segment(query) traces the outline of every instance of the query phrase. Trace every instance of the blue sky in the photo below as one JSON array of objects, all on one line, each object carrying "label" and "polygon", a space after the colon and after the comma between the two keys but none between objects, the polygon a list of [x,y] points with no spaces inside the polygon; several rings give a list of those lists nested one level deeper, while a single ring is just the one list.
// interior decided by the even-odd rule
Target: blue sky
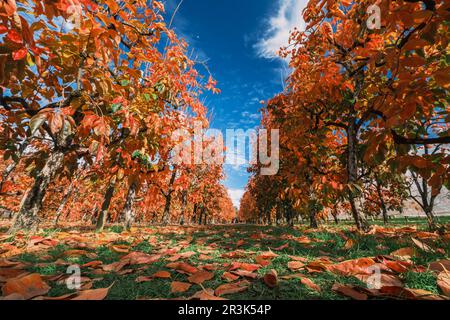
[{"label": "blue sky", "polygon": [[[302,0],[184,0],[174,18],[173,27],[178,35],[187,40],[193,53],[192,57],[199,61],[206,61],[211,73],[218,83],[221,94],[206,97],[206,104],[211,113],[211,127],[225,132],[225,129],[248,129],[257,127],[260,121],[259,109],[261,100],[267,100],[282,90],[282,80],[286,73],[286,63],[274,55],[279,47],[287,44],[289,32],[294,26],[302,28],[303,24],[300,13],[306,1]],[[238,203],[249,178],[245,166],[224,165],[227,177],[224,184],[228,189],[235,205]],[[167,16],[168,21],[180,0],[167,0],[166,5]],[[202,73],[207,73],[199,67]]]}]

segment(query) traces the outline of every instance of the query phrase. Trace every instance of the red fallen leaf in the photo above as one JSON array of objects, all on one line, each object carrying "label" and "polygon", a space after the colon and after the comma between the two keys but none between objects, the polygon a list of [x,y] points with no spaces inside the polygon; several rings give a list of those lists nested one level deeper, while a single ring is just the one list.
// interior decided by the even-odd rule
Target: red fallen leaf
[{"label": "red fallen leaf", "polygon": [[450,271],[450,260],[444,260],[446,259],[442,260],[441,260],[430,263],[428,267],[431,270],[436,272],[440,272],[445,270]]},{"label": "red fallen leaf", "polygon": [[266,285],[270,288],[273,288],[277,286],[278,284],[278,275],[276,271],[277,270],[272,269],[264,275],[263,280]]},{"label": "red fallen leaf", "polygon": [[11,267],[16,266],[21,264],[21,262],[10,261],[6,259],[0,259],[0,268],[9,267]]},{"label": "red fallen leaf", "polygon": [[139,283],[152,281],[154,278],[150,276],[140,276],[136,278],[135,281],[135,282]]},{"label": "red fallen leaf", "polygon": [[114,283],[109,286],[110,287],[104,288],[95,289],[79,291],[77,296],[70,300],[101,300],[105,299],[110,289],[114,284]]},{"label": "red fallen leaf", "polygon": [[391,260],[389,257],[384,256],[381,256],[377,257],[377,261],[379,261],[393,271],[398,273],[402,273],[406,272],[412,267],[412,263],[408,261]]},{"label": "red fallen leaf", "polygon": [[296,256],[289,255],[289,258],[295,261],[307,262],[308,260],[307,258]]},{"label": "red fallen leaf", "polygon": [[412,237],[411,238],[412,240],[415,245],[420,249],[426,252],[435,252],[431,247],[424,243]]},{"label": "red fallen leaf", "polygon": [[82,265],[82,267],[87,267],[94,268],[99,266],[103,264],[103,262],[99,260],[93,260],[95,261],[91,261]]},{"label": "red fallen leaf", "polygon": [[246,277],[248,278],[255,279],[259,276],[257,274],[249,271],[243,270],[238,270],[232,271],[232,273],[242,277]]},{"label": "red fallen leaf", "polygon": [[288,264],[288,268],[293,271],[298,270],[304,267],[306,265],[303,262],[299,261],[289,261]]},{"label": "red fallen leaf", "polygon": [[192,266],[187,263],[183,262],[176,262],[174,263],[170,263],[166,265],[166,267],[190,274],[193,274],[199,271],[198,269]]},{"label": "red fallen leaf", "polygon": [[273,249],[271,250],[280,251],[288,247],[289,247],[289,243],[286,243],[276,248],[271,248]]},{"label": "red fallen leaf", "polygon": [[265,259],[261,256],[256,256],[255,258],[255,262],[260,265],[262,266],[266,266],[270,264],[272,262],[268,259]]},{"label": "red fallen leaf", "polygon": [[212,271],[217,269],[217,265],[215,264],[205,264],[207,265],[203,265],[201,268],[205,270]]},{"label": "red fallen leaf", "polygon": [[114,251],[118,253],[128,253],[130,249],[130,247],[126,245],[113,245],[110,247],[112,251]]},{"label": "red fallen leaf", "polygon": [[25,299],[29,299],[37,296],[46,294],[50,288],[42,279],[40,275],[36,273],[10,279],[3,285],[2,290],[3,296],[7,296],[16,293],[22,295]]},{"label": "red fallen leaf", "polygon": [[238,282],[225,284],[221,285],[215,289],[215,295],[218,296],[229,294],[237,293],[245,291],[248,289],[250,283],[246,280],[242,280]]},{"label": "red fallen leaf", "polygon": [[105,271],[110,272],[115,271],[113,272],[118,272],[121,270],[130,263],[128,259],[127,260],[123,260],[115,262],[112,263],[107,265],[103,265],[102,268]]},{"label": "red fallen leaf", "polygon": [[152,277],[155,278],[171,278],[171,274],[167,271],[163,271],[163,270],[161,271],[157,271],[156,273],[152,274],[151,278]]},{"label": "red fallen leaf", "polygon": [[445,296],[450,297],[450,272],[446,271],[443,271],[438,275],[437,280],[437,284],[440,289]]},{"label": "red fallen leaf", "polygon": [[171,292],[174,293],[178,293],[188,291],[191,286],[191,284],[189,283],[179,282],[177,281],[173,281],[171,284]]},{"label": "red fallen leaf", "polygon": [[157,254],[155,255],[151,255],[141,252],[132,252],[127,255],[122,257],[121,260],[129,260],[129,264],[133,265],[138,264],[149,264],[157,261],[161,259],[161,255]]},{"label": "red fallen leaf", "polygon": [[214,273],[206,271],[199,271],[195,273],[188,277],[188,281],[192,283],[199,284],[203,283],[205,281],[212,280],[210,279],[214,278]]},{"label": "red fallen leaf", "polygon": [[353,288],[355,287],[343,285],[338,283],[336,283],[332,286],[332,290],[346,296],[356,300],[367,300],[368,296],[366,294],[358,292],[358,291]]},{"label": "red fallen leaf", "polygon": [[238,279],[240,277],[237,275],[233,274],[229,272],[224,272],[222,276],[222,278],[228,281],[234,281]]},{"label": "red fallen leaf", "polygon": [[212,260],[213,258],[214,257],[204,254],[200,254],[198,258],[199,260],[203,261]]},{"label": "red fallen leaf", "polygon": [[321,288],[311,280],[310,279],[305,277],[301,277],[300,280],[301,283],[306,286],[318,292],[321,292]]},{"label": "red fallen leaf", "polygon": [[227,300],[227,299],[220,297],[215,296],[214,294],[214,290],[213,290],[209,288],[199,291],[193,295],[190,299],[193,300]]},{"label": "red fallen leaf", "polygon": [[169,261],[171,262],[174,262],[180,259],[182,257],[178,254],[176,254],[168,258],[165,259]]},{"label": "red fallen leaf", "polygon": [[237,262],[232,262],[229,268],[230,271],[238,269],[241,269],[252,272],[261,268],[261,265],[247,263]]},{"label": "red fallen leaf", "polygon": [[303,275],[305,274],[297,273],[293,273],[295,274],[283,275],[285,276],[280,276],[280,278],[284,280],[296,279],[300,279],[305,276]]},{"label": "red fallen leaf", "polygon": [[358,259],[348,260],[337,264],[331,265],[328,268],[330,271],[338,273],[342,275],[369,274],[373,274],[367,269],[371,266],[375,264],[375,261],[371,258],[360,258]]}]

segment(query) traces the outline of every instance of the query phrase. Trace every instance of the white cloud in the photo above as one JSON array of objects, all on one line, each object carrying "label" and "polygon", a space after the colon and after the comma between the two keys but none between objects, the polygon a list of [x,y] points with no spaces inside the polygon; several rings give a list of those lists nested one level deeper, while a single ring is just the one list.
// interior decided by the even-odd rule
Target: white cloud
[{"label": "white cloud", "polygon": [[231,199],[235,207],[239,208],[240,204],[240,201],[244,193],[244,189],[228,189],[228,192]]},{"label": "white cloud", "polygon": [[305,23],[302,16],[302,12],[309,0],[278,0],[278,10],[275,11],[275,15],[271,16],[268,21],[268,25],[267,36],[263,37],[255,46],[260,57],[268,58],[272,59],[277,57],[277,53],[281,47],[288,45],[290,31],[296,27],[300,30],[305,30]]}]

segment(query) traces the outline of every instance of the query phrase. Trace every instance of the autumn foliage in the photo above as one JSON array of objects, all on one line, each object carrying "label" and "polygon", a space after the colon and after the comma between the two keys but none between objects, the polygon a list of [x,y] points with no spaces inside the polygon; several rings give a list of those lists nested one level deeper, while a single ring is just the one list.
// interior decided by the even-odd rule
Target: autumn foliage
[{"label": "autumn foliage", "polygon": [[[272,177],[261,177],[257,166],[250,168],[254,175],[248,186],[240,212],[240,218],[245,221],[271,222],[284,220],[292,224],[295,217],[309,217],[312,226],[316,226],[318,217],[336,216],[336,212],[350,212],[358,229],[368,230],[366,217],[383,213],[386,222],[388,207],[398,211],[407,196],[407,181],[412,174],[422,196],[414,198],[424,210],[432,229],[436,222],[433,213],[433,204],[436,197],[449,183],[449,113],[448,94],[450,68],[448,58],[448,38],[449,3],[445,1],[357,1],[311,0],[302,13],[307,26],[305,31],[295,30],[291,33],[289,46],[281,50],[281,56],[288,60],[292,71],[287,80],[285,91],[270,100],[263,110],[262,127],[280,129],[280,174]],[[379,26],[372,27],[365,21],[372,20],[370,7],[375,4],[380,8]]]},{"label": "autumn foliage", "polygon": [[106,222],[124,222],[128,229],[134,221],[161,223],[190,223],[229,222],[235,217],[234,209],[226,191],[220,182],[224,175],[220,166],[207,170],[200,165],[176,166],[171,161],[174,142],[170,139],[173,131],[182,128],[192,132],[194,121],[199,121],[208,128],[207,111],[199,96],[206,91],[218,92],[213,78],[205,79],[196,69],[195,63],[186,56],[187,44],[174,33],[164,20],[164,5],[158,1],[99,1],[91,0],[29,1],[8,0],[0,3],[1,36],[0,55],[1,114],[0,143],[2,162],[0,167],[2,174],[0,203],[2,210],[14,216],[11,231],[36,229],[40,220],[45,219],[58,223],[62,220],[93,221],[102,230]]}]

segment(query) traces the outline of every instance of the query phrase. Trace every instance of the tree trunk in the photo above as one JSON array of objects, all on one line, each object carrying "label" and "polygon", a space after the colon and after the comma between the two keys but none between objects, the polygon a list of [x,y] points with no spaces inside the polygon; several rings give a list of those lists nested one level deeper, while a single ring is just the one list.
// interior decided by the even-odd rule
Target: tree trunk
[{"label": "tree trunk", "polygon": [[110,184],[107,189],[105,194],[104,199],[99,215],[97,219],[96,228],[96,232],[102,232],[104,228],[108,216],[108,212],[112,197],[113,197],[115,186],[114,184]]},{"label": "tree trunk", "polygon": [[180,225],[184,225],[185,215],[185,213],[187,205],[187,192],[185,189],[182,193],[182,203],[181,210]]},{"label": "tree trunk", "polygon": [[68,201],[73,191],[74,187],[74,182],[73,179],[70,183],[66,193],[65,194],[59,207],[55,215],[54,224],[55,228],[58,225],[59,221],[60,218],[63,212],[64,208]]},{"label": "tree trunk", "polygon": [[359,230],[368,231],[369,227],[367,222],[360,214],[357,208],[355,201],[355,196],[354,187],[356,184],[358,179],[357,154],[357,144],[356,121],[351,121],[350,125],[347,132],[348,140],[348,155],[347,164],[348,182],[350,187],[348,191],[349,201],[351,205],[352,214],[356,225]]},{"label": "tree trunk", "polygon": [[383,218],[384,224],[388,224],[389,221],[387,209],[385,203],[381,190],[381,185],[378,180],[376,183],[376,185],[377,191],[380,202],[381,207],[382,211]]},{"label": "tree trunk", "polygon": [[124,223],[125,230],[129,231],[131,230],[131,226],[134,221],[134,217],[133,204],[136,196],[137,184],[136,182],[132,182],[129,188],[125,204],[123,211],[123,216],[125,220]]},{"label": "tree trunk", "polygon": [[317,213],[315,208],[311,208],[309,211],[310,225],[310,227],[315,229],[318,228],[317,217]]},{"label": "tree trunk", "polygon": [[172,173],[171,178],[169,182],[167,194],[163,193],[166,199],[166,201],[162,219],[162,225],[166,225],[169,223],[170,217],[170,210],[172,197],[173,189],[173,185],[177,174],[177,170],[175,168]]},{"label": "tree trunk", "polygon": [[20,208],[14,217],[9,233],[14,233],[22,229],[29,231],[36,231],[39,223],[38,213],[42,206],[42,201],[46,193],[47,188],[58,170],[62,167],[64,159],[64,153],[58,150],[51,153],[41,171],[36,175],[34,184],[30,190],[26,193],[21,202]]}]

